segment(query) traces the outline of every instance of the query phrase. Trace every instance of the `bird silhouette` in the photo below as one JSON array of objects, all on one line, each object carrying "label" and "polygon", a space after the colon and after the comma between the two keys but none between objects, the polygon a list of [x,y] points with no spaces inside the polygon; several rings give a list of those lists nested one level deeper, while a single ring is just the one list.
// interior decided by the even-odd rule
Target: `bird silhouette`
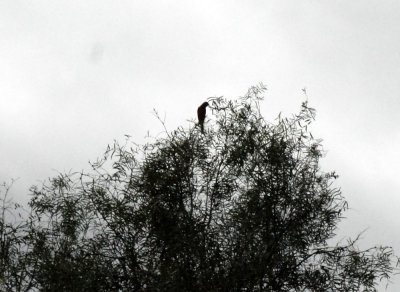
[{"label": "bird silhouette", "polygon": [[208,102],[204,102],[203,104],[199,106],[197,112],[199,123],[201,130],[201,131],[204,135],[204,123],[206,115],[206,107],[210,105],[209,104]]}]

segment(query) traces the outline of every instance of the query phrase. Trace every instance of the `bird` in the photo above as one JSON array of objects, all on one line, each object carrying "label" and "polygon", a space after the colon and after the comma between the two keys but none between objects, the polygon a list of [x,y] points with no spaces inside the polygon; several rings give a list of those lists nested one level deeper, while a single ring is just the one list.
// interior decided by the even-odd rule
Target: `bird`
[{"label": "bird", "polygon": [[205,102],[199,106],[197,112],[199,122],[197,123],[200,125],[201,131],[204,135],[204,123],[206,115],[206,107],[210,105],[209,104],[208,102]]}]

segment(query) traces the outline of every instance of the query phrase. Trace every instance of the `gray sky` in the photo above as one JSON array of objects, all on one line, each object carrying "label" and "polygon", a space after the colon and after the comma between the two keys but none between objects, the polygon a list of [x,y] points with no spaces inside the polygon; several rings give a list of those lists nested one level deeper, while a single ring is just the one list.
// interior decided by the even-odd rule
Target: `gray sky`
[{"label": "gray sky", "polygon": [[[189,124],[188,119],[194,119],[197,107],[209,96],[237,97],[245,93],[248,87],[262,81],[268,88],[263,106],[266,118],[273,120],[280,112],[287,115],[297,112],[304,97],[301,90],[306,86],[311,106],[317,108],[317,119],[314,126],[314,135],[324,139],[324,147],[328,153],[322,164],[325,171],[336,170],[340,176],[338,183],[350,205],[346,220],[340,225],[339,237],[352,236],[367,228],[363,242],[366,247],[376,244],[392,245],[400,255],[399,214],[399,198],[400,132],[398,128],[400,104],[400,1],[282,1],[102,1],[32,1],[0,0],[0,136],[0,181],[18,178],[12,193],[17,200],[28,201],[28,187],[62,171],[89,169],[87,162],[101,155],[107,144],[129,133],[137,143],[143,142],[147,131],[157,135],[163,129],[151,112],[155,107],[166,120],[169,129]],[[400,277],[396,277],[389,291],[400,291]]]}]

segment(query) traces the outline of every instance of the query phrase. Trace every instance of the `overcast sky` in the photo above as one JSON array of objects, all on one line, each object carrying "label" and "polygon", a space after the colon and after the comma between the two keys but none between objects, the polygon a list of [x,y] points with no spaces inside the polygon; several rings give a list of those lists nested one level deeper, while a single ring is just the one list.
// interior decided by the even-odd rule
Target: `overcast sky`
[{"label": "overcast sky", "polygon": [[[340,176],[338,183],[351,208],[346,214],[347,218],[340,226],[338,239],[367,230],[363,237],[363,247],[379,244],[392,245],[400,255],[399,213],[400,201],[399,156],[400,136],[400,1],[319,1],[232,1],[101,1],[38,1],[2,0],[0,6],[0,182],[19,177],[13,189],[15,200],[28,201],[28,187],[62,171],[89,169],[87,161],[99,157],[113,139],[122,140],[124,134],[130,134],[137,143],[143,142],[147,131],[156,135],[163,129],[152,113],[153,107],[166,117],[167,127],[172,130],[178,126],[189,126],[188,119],[195,119],[197,107],[208,97],[222,95],[232,99],[244,94],[250,86],[262,81],[268,88],[263,106],[265,118],[272,120],[281,112],[284,116],[297,112],[304,97],[301,89],[306,87],[311,107],[318,109],[313,135],[322,138],[327,155],[322,164],[324,171],[336,170]],[[400,280],[398,276],[388,291],[400,291]]]}]

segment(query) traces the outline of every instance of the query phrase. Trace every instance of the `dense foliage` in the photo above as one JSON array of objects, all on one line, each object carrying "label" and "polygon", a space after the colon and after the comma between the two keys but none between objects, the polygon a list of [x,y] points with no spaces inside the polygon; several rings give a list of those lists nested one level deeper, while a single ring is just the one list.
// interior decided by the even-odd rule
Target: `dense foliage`
[{"label": "dense foliage", "polygon": [[102,158],[91,164],[92,170],[86,173],[61,174],[41,187],[32,188],[29,218],[18,223],[9,223],[3,214],[0,224],[0,290],[19,291],[235,291],[374,291],[380,279],[389,277],[394,270],[392,249],[385,247],[376,247],[366,250],[358,250],[356,240],[330,246],[337,225],[347,207],[339,189],[332,184],[337,175],[333,172],[323,172],[318,165],[323,153],[320,140],[314,138],[307,128],[315,117],[315,111],[304,102],[299,113],[289,118],[278,117],[274,123],[268,122],[262,117],[259,106],[265,88],[261,85],[250,89],[246,95],[235,101],[229,101],[221,97],[208,100],[212,109],[212,121],[207,123],[204,136],[197,126],[189,129],[180,128],[143,146],[138,146],[128,140],[122,145],[116,142],[109,147]]}]

